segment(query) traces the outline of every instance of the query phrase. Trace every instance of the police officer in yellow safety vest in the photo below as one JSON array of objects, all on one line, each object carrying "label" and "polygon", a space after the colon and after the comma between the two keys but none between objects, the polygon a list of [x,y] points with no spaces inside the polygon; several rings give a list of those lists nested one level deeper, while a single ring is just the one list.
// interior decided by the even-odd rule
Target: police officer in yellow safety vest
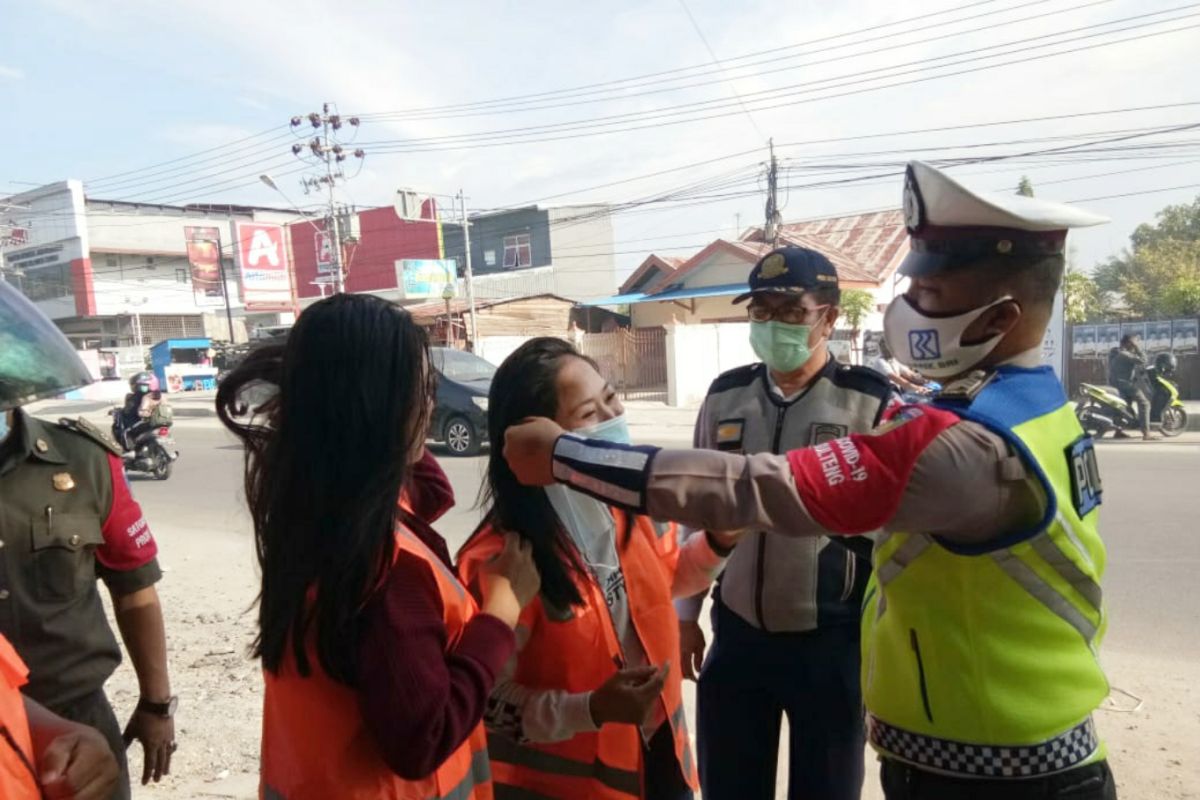
[{"label": "police officer in yellow safety vest", "polygon": [[881,779],[888,800],[1061,798],[1109,800],[1117,794],[1091,714],[1109,691],[1096,655],[1106,622],[1099,588],[1106,554],[1097,529],[1101,489],[1091,440],[1081,430],[1056,376],[1040,362],[1041,345],[1063,274],[1066,230],[1106,220],[1070,207],[1019,196],[978,194],[922,162],[908,166],[904,203],[912,248],[901,269],[911,282],[885,315],[885,336],[897,359],[947,386],[932,403],[899,408],[873,433],[852,435],[782,455],[663,450],[580,439],[544,419],[508,430],[504,452],[518,477],[529,484],[563,482],[615,504],[710,530],[760,529],[788,535],[853,534],[880,529],[862,615],[862,682],[870,742],[882,758]]}]

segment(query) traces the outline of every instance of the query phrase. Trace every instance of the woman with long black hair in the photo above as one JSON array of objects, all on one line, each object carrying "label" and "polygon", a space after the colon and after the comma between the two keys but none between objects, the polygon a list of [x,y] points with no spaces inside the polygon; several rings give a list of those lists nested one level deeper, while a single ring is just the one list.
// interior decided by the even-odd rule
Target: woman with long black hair
[{"label": "woman with long black hair", "polygon": [[529,550],[510,538],[499,558],[484,565],[479,607],[452,574],[445,542],[429,525],[454,502],[448,481],[424,448],[434,385],[425,333],[404,310],[371,295],[340,295],[316,303],[303,313],[284,345],[259,348],[223,380],[216,400],[221,421],[245,444],[245,491],[253,522],[262,581],[254,655],[262,659],[265,683],[261,793],[264,798],[492,798],[489,769],[480,721],[494,679],[515,648],[512,627],[539,585]]},{"label": "woman with long black hair", "polygon": [[[518,653],[510,660],[497,684],[485,719],[497,797],[604,798],[671,800],[690,797],[697,786],[681,699],[678,623],[671,597],[692,595],[708,586],[737,536],[693,536],[681,548],[674,526],[623,513],[581,493],[559,487],[531,488],[519,484],[497,445],[489,458],[487,494],[491,504],[485,521],[459,553],[459,572],[473,590],[479,590],[488,559],[504,548],[504,536],[515,533],[531,545],[541,578],[540,596],[523,610],[517,628]],[[503,442],[506,429],[530,416],[550,416],[566,429],[589,437],[628,441],[623,405],[591,361],[562,339],[536,338],[522,345],[497,369],[489,396],[489,431],[493,441]]]}]

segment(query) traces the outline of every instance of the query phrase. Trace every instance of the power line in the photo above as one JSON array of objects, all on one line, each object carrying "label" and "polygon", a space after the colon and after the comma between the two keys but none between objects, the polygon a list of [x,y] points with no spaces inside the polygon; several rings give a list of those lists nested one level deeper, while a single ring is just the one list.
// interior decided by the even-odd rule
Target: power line
[{"label": "power line", "polygon": [[[1106,4],[1114,0],[1091,0],[1082,4],[959,31],[950,32],[906,42],[900,42],[800,64],[780,65],[777,57],[744,65],[740,68],[770,64],[771,68],[734,76],[739,78],[758,77],[852,59],[922,45],[1010,26]],[[606,97],[579,99],[569,95],[536,105],[526,104],[507,104],[490,109],[421,114],[409,113],[403,115],[404,121],[454,119],[563,108],[624,100],[717,85],[728,79],[715,79],[633,92],[626,91]],[[881,41],[894,41],[897,35],[893,33],[859,41],[823,47],[785,57],[792,59],[834,51]],[[1046,3],[1052,0],[1031,0],[1019,5],[954,21],[951,24]],[[699,77],[708,74],[723,75],[725,71],[719,61],[716,69],[685,78]],[[651,81],[648,86],[667,81]],[[595,92],[586,92],[578,97],[584,97]],[[903,33],[925,32],[919,29]],[[381,117],[392,118],[384,112]],[[934,58],[947,58],[951,56],[940,56]],[[676,78],[669,81],[686,80]]]},{"label": "power line", "polygon": [[[1159,20],[1018,49],[1003,54],[975,55],[979,52],[1077,32],[1168,12],[1155,12],[1129,18],[963,52],[842,75],[831,78],[751,93],[755,95],[769,95],[750,101],[754,110],[765,110],[830,99],[947,78],[1155,37],[1192,29],[1194,25],[1159,31],[945,73],[816,97],[793,99],[786,103],[762,106],[758,103],[847,87],[866,82],[888,79],[924,71],[913,69],[867,78],[861,76],[902,67],[918,67],[929,62],[964,55],[969,57],[936,67],[942,69],[1049,47],[1185,20],[1200,15],[1192,14],[1168,20]],[[739,110],[682,118],[684,114],[727,109],[736,104],[725,101],[703,101],[626,114],[610,115],[586,120],[535,126],[404,140],[382,141],[373,143],[380,152],[424,152],[560,140],[631,131],[645,128],[694,122],[730,116]],[[653,124],[612,128],[624,121],[648,122]],[[707,110],[698,106],[713,106]]]},{"label": "power line", "polygon": [[[506,104],[561,94],[569,94],[592,89],[707,68],[707,65],[694,65],[648,73],[640,75],[536,93],[503,97],[488,100],[438,106],[420,107],[384,112],[367,112],[358,114],[364,119],[385,116],[396,116],[409,117],[414,114],[470,108],[486,105]],[[727,64],[748,59],[781,52],[813,44],[822,43],[911,22],[923,20],[975,7],[993,4],[999,0],[980,0],[963,5],[891,22],[878,24],[861,29],[754,52],[726,59],[723,63]]]},{"label": "power line", "polygon": [[[709,54],[714,65],[723,73],[724,71],[720,61],[689,8],[685,0],[678,0],[679,4],[687,17],[693,29]],[[731,80],[728,88],[737,101],[761,141],[767,138],[755,120],[750,111],[745,104]]]}]

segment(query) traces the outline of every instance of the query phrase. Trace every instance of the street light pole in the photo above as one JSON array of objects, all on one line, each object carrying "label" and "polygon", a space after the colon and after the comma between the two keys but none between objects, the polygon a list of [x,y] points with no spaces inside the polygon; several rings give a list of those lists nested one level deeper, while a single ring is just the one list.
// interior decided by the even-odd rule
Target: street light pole
[{"label": "street light pole", "polygon": [[461,188],[458,194],[463,229],[465,285],[470,321],[470,338],[472,350],[476,352],[479,346],[476,309],[473,290],[473,278],[471,256],[471,250],[468,219],[465,204],[465,196]]},{"label": "street light pole", "polygon": [[445,335],[446,346],[449,347],[453,345],[453,327],[451,313],[451,302],[454,296],[454,291],[450,283],[447,281],[442,296],[445,302],[446,316],[446,337]]}]

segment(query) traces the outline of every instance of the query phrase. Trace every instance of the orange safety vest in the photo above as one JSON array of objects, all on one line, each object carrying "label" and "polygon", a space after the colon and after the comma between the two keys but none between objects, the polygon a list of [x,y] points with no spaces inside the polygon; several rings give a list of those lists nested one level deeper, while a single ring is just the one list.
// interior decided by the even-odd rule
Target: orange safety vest
[{"label": "orange safety vest", "polygon": [[[643,796],[643,744],[639,726],[611,723],[559,743],[518,742],[500,732],[488,731],[488,745],[499,797],[587,798],[597,800],[626,800]],[[675,524],[656,523],[644,516],[633,517],[632,531],[625,537],[626,513],[610,508],[616,524],[618,556],[625,580],[632,625],[651,664],[671,663],[660,699],[673,734],[676,754],[684,778],[694,791],[698,786],[682,701],[678,624],[670,590],[679,555]],[[574,693],[596,690],[617,671],[622,653],[601,587],[591,575],[576,582],[585,605],[571,608],[569,620],[547,614],[540,595],[523,610],[519,623],[530,631],[529,640],[519,654],[513,681],[534,690],[562,690]],[[463,548],[457,565],[464,582],[470,585],[484,564],[504,547],[500,532],[485,525]]]},{"label": "orange safety vest", "polygon": [[[382,759],[361,715],[355,690],[328,677],[321,668],[314,647],[310,643],[309,656],[312,672],[308,678],[300,677],[289,655],[277,675],[264,670],[265,685],[260,795],[263,800],[350,800],[492,800],[493,794],[484,728],[480,722],[466,739],[432,775],[413,782],[398,777]],[[475,602],[440,558],[399,523],[396,529],[396,555],[404,551],[426,560],[434,574],[441,596],[449,650],[457,642],[467,621],[478,612]]]},{"label": "orange safety vest", "polygon": [[27,683],[28,670],[19,656],[5,637],[0,634],[0,798],[7,800],[38,800],[42,796],[36,779],[35,762],[30,731],[20,688]]}]

